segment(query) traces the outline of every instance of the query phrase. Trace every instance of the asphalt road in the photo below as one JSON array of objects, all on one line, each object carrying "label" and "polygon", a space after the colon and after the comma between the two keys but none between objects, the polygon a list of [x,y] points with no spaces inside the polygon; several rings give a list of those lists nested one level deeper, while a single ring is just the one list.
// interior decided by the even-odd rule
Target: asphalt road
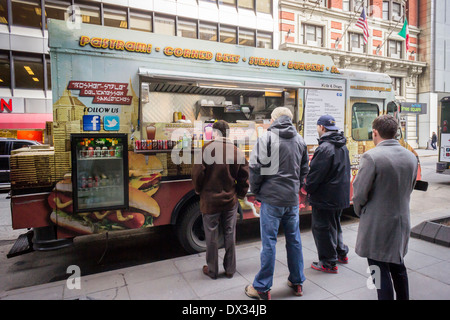
[{"label": "asphalt road", "polygon": [[[85,275],[98,273],[117,269],[187,255],[179,244],[174,231],[171,226],[153,228],[141,231],[111,233],[107,242],[105,235],[94,235],[75,238],[73,246],[58,250],[42,252],[33,252],[8,259],[6,256],[18,235],[27,230],[12,231],[11,226],[9,201],[6,197],[7,193],[0,193],[0,291],[21,288],[61,280],[68,278],[67,267],[74,264],[79,266]],[[421,158],[423,179],[430,183],[428,192],[413,191],[411,203],[411,212],[438,212],[446,213],[450,188],[450,176],[439,175],[435,173],[436,156]],[[237,245],[259,240],[259,224],[256,220],[237,224]],[[301,216],[301,230],[307,232],[310,228],[310,216]],[[354,223],[356,218],[346,217],[342,223]]]}]

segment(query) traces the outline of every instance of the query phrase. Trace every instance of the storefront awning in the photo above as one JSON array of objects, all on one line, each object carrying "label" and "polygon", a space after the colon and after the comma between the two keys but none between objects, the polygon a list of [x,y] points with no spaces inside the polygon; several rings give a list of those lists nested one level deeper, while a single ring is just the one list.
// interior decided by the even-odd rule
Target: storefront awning
[{"label": "storefront awning", "polygon": [[151,78],[163,80],[182,81],[197,82],[197,86],[219,85],[224,86],[229,85],[231,89],[234,86],[239,86],[242,90],[242,87],[250,90],[255,89],[270,91],[276,89],[284,89],[291,88],[289,89],[302,88],[304,83],[292,81],[282,81],[274,79],[253,78],[224,75],[194,73],[147,68],[141,67],[139,70],[139,75]]},{"label": "storefront awning", "polygon": [[20,113],[0,113],[0,129],[9,129],[13,130],[22,129],[45,129],[46,121],[53,121],[53,113],[47,114],[42,114]]}]

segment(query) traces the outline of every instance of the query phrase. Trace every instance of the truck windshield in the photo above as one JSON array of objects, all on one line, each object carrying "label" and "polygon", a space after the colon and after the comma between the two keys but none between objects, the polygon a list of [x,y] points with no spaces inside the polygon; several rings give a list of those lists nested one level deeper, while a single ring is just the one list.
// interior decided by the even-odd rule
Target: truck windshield
[{"label": "truck windshield", "polygon": [[352,138],[355,140],[372,140],[372,123],[375,118],[379,115],[379,110],[377,104],[365,103],[355,103],[352,108]]}]

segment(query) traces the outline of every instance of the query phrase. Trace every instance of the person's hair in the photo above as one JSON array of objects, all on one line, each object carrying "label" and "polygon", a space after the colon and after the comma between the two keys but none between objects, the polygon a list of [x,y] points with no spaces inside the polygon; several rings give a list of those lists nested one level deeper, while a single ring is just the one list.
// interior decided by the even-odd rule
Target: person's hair
[{"label": "person's hair", "polygon": [[293,119],[293,115],[290,109],[286,107],[277,107],[272,111],[271,116],[272,120],[274,120],[274,121],[278,118],[282,116],[288,116],[291,120]]},{"label": "person's hair", "polygon": [[219,120],[215,122],[212,127],[213,129],[219,131],[224,138],[227,137],[228,132],[229,130],[229,126],[227,122],[223,120]]},{"label": "person's hair", "polygon": [[391,115],[387,114],[386,115],[382,115],[378,117],[374,120],[372,124],[372,128],[377,130],[381,138],[386,139],[394,139],[397,133],[398,127],[398,123],[396,118]]}]

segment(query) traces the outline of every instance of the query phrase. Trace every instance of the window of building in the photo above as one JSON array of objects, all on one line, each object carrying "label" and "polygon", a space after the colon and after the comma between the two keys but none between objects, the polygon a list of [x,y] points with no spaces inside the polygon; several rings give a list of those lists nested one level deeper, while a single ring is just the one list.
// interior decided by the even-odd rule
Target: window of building
[{"label": "window of building", "polygon": [[197,23],[194,21],[190,21],[182,19],[178,19],[178,23],[177,36],[185,37],[189,38],[193,38],[197,39]]},{"label": "window of building", "polygon": [[0,87],[5,87],[10,88],[11,86],[11,74],[9,56],[9,52],[0,52]]},{"label": "window of building", "polygon": [[7,4],[7,0],[0,0],[0,24],[8,24],[8,15]]},{"label": "window of building", "polygon": [[24,89],[44,89],[44,72],[43,65],[42,56],[30,56],[28,53],[27,56],[23,56],[16,53],[13,57],[14,62],[15,84],[15,88]]},{"label": "window of building", "polygon": [[389,57],[401,59],[402,57],[402,41],[390,40],[389,39],[388,54]]},{"label": "window of building", "polygon": [[354,103],[352,109],[352,138],[357,141],[366,140],[372,140],[372,123],[374,119],[378,117],[379,113],[378,107],[376,104],[364,103]]},{"label": "window of building", "polygon": [[129,16],[130,22],[130,29],[133,30],[152,32],[152,16],[149,14],[140,13],[136,12],[130,11],[130,18]]},{"label": "window of building", "polygon": [[239,32],[239,44],[241,45],[254,47],[256,46],[255,39],[255,32],[253,31],[240,29]]},{"label": "window of building", "polygon": [[366,46],[364,43],[364,38],[363,34],[355,33],[349,33],[349,51],[362,53],[366,52]]},{"label": "window of building", "polygon": [[28,0],[24,1],[20,0],[11,0],[12,9],[12,13],[13,17],[12,16],[13,25],[37,28],[42,28],[42,11],[40,1],[36,0]]},{"label": "window of building", "polygon": [[367,14],[368,2],[367,0],[353,0],[352,6],[352,10],[354,11],[361,12],[363,8],[365,8]]},{"label": "window of building", "polygon": [[107,26],[121,28],[127,29],[128,28],[127,17],[127,12],[123,10],[119,10],[107,8],[104,8],[104,12],[103,16],[104,26]]},{"label": "window of building", "polygon": [[[241,8],[249,9],[253,10],[255,9],[254,4],[254,0],[238,0],[238,6]],[[259,1],[261,0],[257,0]]]},{"label": "window of building", "polygon": [[323,27],[319,26],[304,24],[303,25],[303,44],[322,47],[323,45]]},{"label": "window of building", "polygon": [[402,17],[402,7],[400,3],[394,2],[392,4],[392,20],[397,21],[399,21]]},{"label": "window of building", "polygon": [[224,4],[229,5],[236,6],[236,0],[219,0],[219,4]]},{"label": "window of building", "polygon": [[72,13],[68,13],[67,10],[70,5],[71,7],[71,1],[46,0],[45,3],[45,20],[46,26],[45,26],[47,29],[47,19],[64,20],[66,20],[69,16],[69,14],[72,15]]},{"label": "window of building", "polygon": [[78,6],[80,10],[81,17],[82,23],[90,24],[99,25],[101,24],[100,13],[100,8],[96,6],[90,6],[76,3],[76,6]]},{"label": "window of building", "polygon": [[203,40],[213,41],[217,41],[218,40],[217,35],[217,26],[216,24],[212,24],[201,22],[200,21],[199,30],[199,38]]},{"label": "window of building", "polygon": [[396,96],[401,96],[403,95],[402,90],[402,78],[398,77],[392,77],[392,86]]},{"label": "window of building", "polygon": [[236,33],[237,35],[236,29],[235,27],[221,26],[220,27],[220,42],[232,44],[237,44],[237,40]]},{"label": "window of building", "polygon": [[259,12],[270,14],[272,13],[272,1],[270,0],[260,0],[256,1],[256,10]]},{"label": "window of building", "polygon": [[390,4],[390,2],[388,1],[383,1],[382,10],[382,16],[384,20],[389,20]]},{"label": "window of building", "polygon": [[[366,0],[343,0],[342,3],[343,7],[343,11],[350,11],[361,12],[363,8],[365,8],[367,14],[368,5],[368,1]],[[326,7],[326,2],[325,5]]]},{"label": "window of building", "polygon": [[387,0],[383,1],[383,6],[382,10],[383,14],[382,16],[384,20],[403,21],[403,15],[405,11],[404,4],[403,6],[402,1],[398,0]]},{"label": "window of building", "polygon": [[154,22],[155,33],[169,35],[175,35],[175,19],[170,17],[158,16],[156,14]]},{"label": "window of building", "polygon": [[343,7],[343,11],[350,11],[350,0],[343,0],[342,3]]},{"label": "window of building", "polygon": [[272,39],[272,35],[267,33],[262,33],[258,32],[257,35],[257,47],[261,48],[272,49],[273,47]]}]

